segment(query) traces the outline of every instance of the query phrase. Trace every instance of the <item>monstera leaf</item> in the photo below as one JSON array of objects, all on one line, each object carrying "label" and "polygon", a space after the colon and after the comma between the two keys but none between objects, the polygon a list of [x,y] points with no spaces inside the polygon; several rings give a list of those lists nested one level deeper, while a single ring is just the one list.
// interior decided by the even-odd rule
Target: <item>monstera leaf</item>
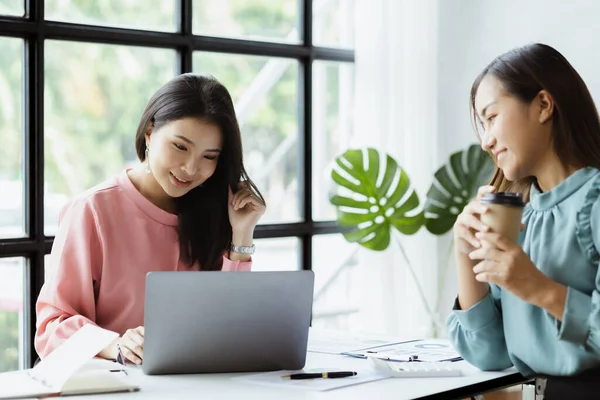
[{"label": "monstera leaf", "polygon": [[453,153],[450,157],[449,163],[438,169],[434,175],[434,180],[428,192],[425,207],[426,229],[433,234],[440,235],[450,230],[454,224],[458,215],[471,199],[475,197],[479,187],[488,183],[494,170],[494,163],[490,156],[477,145],[473,144],[466,150]]},{"label": "monstera leaf", "polygon": [[409,178],[395,160],[387,154],[381,157],[378,151],[373,148],[348,150],[336,159],[331,175],[334,182],[338,185],[335,192],[330,194],[330,202],[336,207],[338,223],[342,226],[351,228],[343,234],[346,240],[357,243],[369,249],[380,251],[389,247],[392,227],[404,234],[410,235],[419,230],[424,221],[423,213],[419,208],[420,202],[417,194],[411,186]]}]

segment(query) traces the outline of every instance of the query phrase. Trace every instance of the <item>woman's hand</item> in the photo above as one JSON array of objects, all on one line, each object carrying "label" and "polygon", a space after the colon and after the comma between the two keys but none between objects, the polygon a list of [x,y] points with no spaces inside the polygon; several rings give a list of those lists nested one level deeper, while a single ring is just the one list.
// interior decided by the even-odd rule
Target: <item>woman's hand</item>
[{"label": "woman's hand", "polygon": [[142,363],[143,359],[144,331],[144,326],[139,326],[139,327],[132,329],[127,330],[124,335],[120,338],[118,343],[120,347],[123,357],[127,360],[134,363],[139,365]]},{"label": "woman's hand", "polygon": [[487,212],[489,209],[478,200],[486,193],[491,193],[495,190],[493,186],[483,186],[478,189],[476,199],[468,204],[458,216],[453,228],[455,244],[457,251],[465,255],[467,255],[481,246],[480,242],[475,236],[475,232],[487,232],[491,229],[483,224],[480,219],[480,215]]},{"label": "woman's hand", "polygon": [[510,241],[500,234],[479,232],[475,235],[478,239],[485,242],[484,246],[471,252],[468,257],[474,260],[481,260],[473,269],[476,281],[492,283],[499,286],[525,301],[537,305],[539,298],[543,297],[543,291],[552,281],[539,270],[535,266],[529,257],[519,245]]},{"label": "woman's hand", "polygon": [[[246,182],[239,182],[238,191],[234,194],[229,188],[228,208],[229,218],[234,238],[235,236],[252,240],[253,230],[262,216],[266,212],[266,207],[263,201],[252,192]],[[252,244],[238,243],[233,243],[237,245],[248,245]]]}]

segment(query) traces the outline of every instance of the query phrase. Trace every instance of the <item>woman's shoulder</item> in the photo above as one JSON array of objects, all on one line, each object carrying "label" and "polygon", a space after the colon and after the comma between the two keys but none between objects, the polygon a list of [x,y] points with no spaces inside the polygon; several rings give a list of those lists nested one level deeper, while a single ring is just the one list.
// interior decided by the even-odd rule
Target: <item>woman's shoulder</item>
[{"label": "woman's shoulder", "polygon": [[119,202],[119,198],[122,197],[122,193],[120,181],[121,179],[121,173],[108,179],[88,189],[70,200],[63,208],[61,213],[61,217],[67,212],[71,210],[88,211],[93,211],[99,209],[114,206]]}]

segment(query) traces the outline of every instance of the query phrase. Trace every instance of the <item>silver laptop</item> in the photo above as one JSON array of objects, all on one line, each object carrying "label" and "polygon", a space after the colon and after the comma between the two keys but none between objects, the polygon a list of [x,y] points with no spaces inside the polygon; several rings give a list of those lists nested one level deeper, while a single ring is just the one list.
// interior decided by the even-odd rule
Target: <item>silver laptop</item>
[{"label": "silver laptop", "polygon": [[142,369],[147,374],[242,372],[302,369],[305,365],[308,335],[311,317],[314,282],[314,273],[310,271],[254,272],[228,272],[214,271],[198,272],[150,272],[146,278],[144,355]]}]

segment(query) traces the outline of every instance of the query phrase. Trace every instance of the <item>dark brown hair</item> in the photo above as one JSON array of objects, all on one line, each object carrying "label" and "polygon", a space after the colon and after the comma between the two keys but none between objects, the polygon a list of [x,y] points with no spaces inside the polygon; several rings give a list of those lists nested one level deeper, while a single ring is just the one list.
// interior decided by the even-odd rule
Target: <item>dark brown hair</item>
[{"label": "dark brown hair", "polygon": [[231,241],[232,231],[228,215],[228,192],[229,186],[236,193],[240,181],[246,181],[249,189],[264,203],[264,199],[255,185],[248,176],[243,164],[241,135],[232,100],[226,88],[211,76],[188,73],[180,75],[168,82],[155,93],[144,110],[136,134],[135,145],[139,161],[145,161],[146,140],[144,135],[150,126],[153,132],[169,122],[185,118],[196,118],[219,127],[222,137],[222,148],[215,171],[209,179],[183,196],[174,199],[178,217],[178,234],[182,256],[191,267],[197,261],[201,270],[220,270],[222,266],[222,257]]},{"label": "dark brown hair", "polygon": [[[530,104],[542,89],[548,91],[554,100],[554,110],[552,116],[552,137],[554,150],[564,164],[582,167],[587,166],[600,168],[600,121],[597,109],[586,85],[580,76],[563,55],[553,48],[547,45],[536,43],[514,49],[495,58],[477,77],[472,86],[470,96],[470,105],[474,124],[477,128],[478,115],[475,106],[475,98],[481,81],[488,75],[498,79],[505,91],[525,104]],[[497,167],[490,183],[498,191],[513,191],[523,193],[528,198],[530,185],[535,182],[535,177],[526,177],[518,181],[512,182],[506,179],[501,169]]]}]

